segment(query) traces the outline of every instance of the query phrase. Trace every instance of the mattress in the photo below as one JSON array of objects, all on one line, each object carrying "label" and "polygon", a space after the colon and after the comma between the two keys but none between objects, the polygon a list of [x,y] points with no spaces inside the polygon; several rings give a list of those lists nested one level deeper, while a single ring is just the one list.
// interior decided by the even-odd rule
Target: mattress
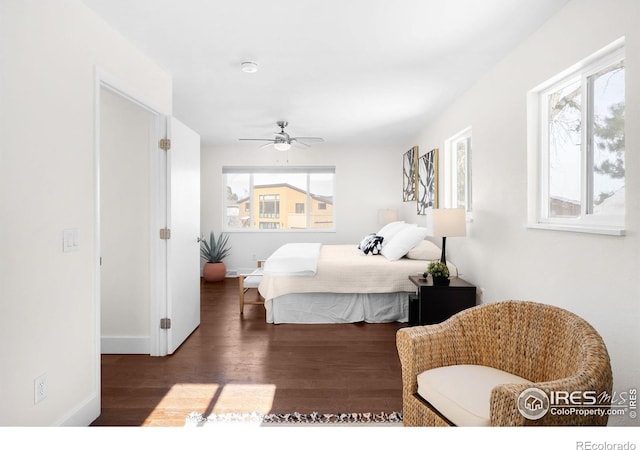
[{"label": "mattress", "polygon": [[[421,274],[426,271],[428,261],[403,258],[392,262],[382,255],[364,255],[354,244],[349,245],[322,245],[319,252],[316,274],[312,276],[290,276],[279,274],[270,274],[266,270],[259,288],[260,293],[266,300],[290,293],[330,292],[335,293],[372,293],[411,292],[416,288],[407,277],[411,275]],[[452,277],[456,275],[457,271],[454,265],[448,263]]]}]

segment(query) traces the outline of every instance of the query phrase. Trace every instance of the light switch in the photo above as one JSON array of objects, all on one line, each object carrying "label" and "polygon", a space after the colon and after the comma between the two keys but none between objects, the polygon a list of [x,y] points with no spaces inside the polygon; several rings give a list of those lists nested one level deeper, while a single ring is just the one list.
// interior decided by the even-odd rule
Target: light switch
[{"label": "light switch", "polygon": [[63,232],[63,252],[70,252],[79,250],[79,236],[78,229],[65,229]]}]

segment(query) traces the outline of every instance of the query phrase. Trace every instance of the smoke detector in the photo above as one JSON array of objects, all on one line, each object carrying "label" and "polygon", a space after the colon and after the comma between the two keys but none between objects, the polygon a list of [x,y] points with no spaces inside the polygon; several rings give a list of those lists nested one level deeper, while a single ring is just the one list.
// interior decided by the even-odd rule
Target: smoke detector
[{"label": "smoke detector", "polygon": [[241,63],[241,70],[246,73],[253,73],[257,72],[258,68],[258,66],[256,62],[248,61],[246,61]]}]

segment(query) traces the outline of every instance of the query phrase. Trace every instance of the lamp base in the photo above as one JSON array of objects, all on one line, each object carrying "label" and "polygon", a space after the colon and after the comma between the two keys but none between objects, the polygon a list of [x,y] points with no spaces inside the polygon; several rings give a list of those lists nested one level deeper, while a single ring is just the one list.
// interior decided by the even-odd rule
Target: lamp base
[{"label": "lamp base", "polygon": [[446,265],[446,237],[442,237],[442,247],[441,260],[440,258],[441,263]]}]

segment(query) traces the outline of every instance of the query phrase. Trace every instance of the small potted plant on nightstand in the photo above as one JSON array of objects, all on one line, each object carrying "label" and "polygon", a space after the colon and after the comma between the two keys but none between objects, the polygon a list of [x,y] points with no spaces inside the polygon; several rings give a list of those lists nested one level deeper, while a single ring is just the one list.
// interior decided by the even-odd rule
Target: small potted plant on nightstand
[{"label": "small potted plant on nightstand", "polygon": [[446,264],[443,263],[439,260],[434,260],[429,263],[427,270],[427,274],[431,275],[433,279],[434,286],[448,286],[450,283],[449,274],[449,270]]},{"label": "small potted plant on nightstand", "polygon": [[200,239],[201,245],[201,257],[205,262],[203,269],[203,277],[206,282],[213,282],[222,281],[226,275],[226,266],[223,261],[223,260],[229,253],[231,249],[228,246],[228,236],[221,232],[217,240],[216,240],[213,232],[211,232],[209,242],[203,238]]}]

